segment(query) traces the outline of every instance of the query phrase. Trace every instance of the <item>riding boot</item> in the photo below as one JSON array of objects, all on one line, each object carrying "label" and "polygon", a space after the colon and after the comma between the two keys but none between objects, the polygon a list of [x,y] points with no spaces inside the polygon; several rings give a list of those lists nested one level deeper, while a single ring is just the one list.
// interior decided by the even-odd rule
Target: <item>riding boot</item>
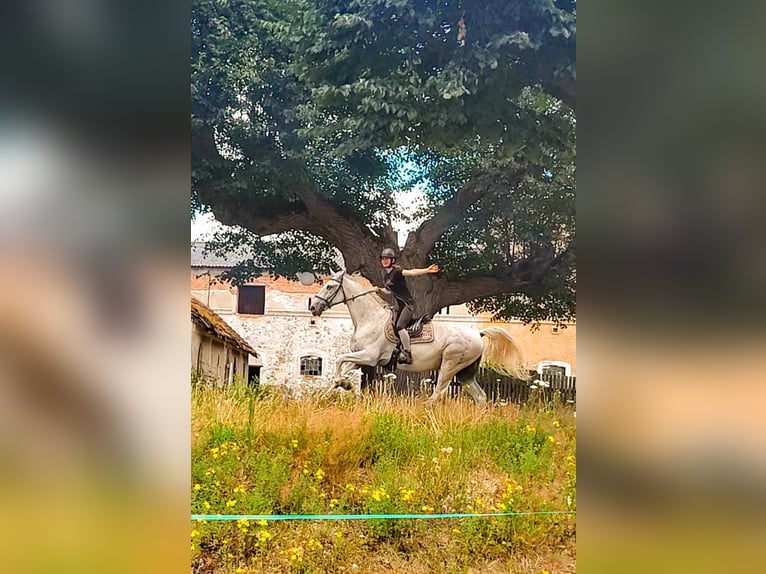
[{"label": "riding boot", "polygon": [[402,352],[398,362],[402,364],[412,364],[411,344],[409,334],[406,329],[398,330],[398,334],[401,344],[402,348]]}]

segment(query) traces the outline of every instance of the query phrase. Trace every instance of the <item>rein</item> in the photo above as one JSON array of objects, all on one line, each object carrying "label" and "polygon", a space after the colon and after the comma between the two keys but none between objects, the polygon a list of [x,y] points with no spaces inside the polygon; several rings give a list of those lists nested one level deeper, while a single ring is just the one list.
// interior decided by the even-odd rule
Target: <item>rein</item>
[{"label": "rein", "polygon": [[[332,294],[329,299],[323,298],[317,294],[315,297],[324,303],[328,309],[334,306],[339,305],[371,293],[373,293],[377,290],[375,288],[349,297],[346,297],[343,287],[343,277],[342,275],[339,282],[338,280],[338,288]],[[342,301],[331,302],[337,294],[339,290],[343,296]]]}]

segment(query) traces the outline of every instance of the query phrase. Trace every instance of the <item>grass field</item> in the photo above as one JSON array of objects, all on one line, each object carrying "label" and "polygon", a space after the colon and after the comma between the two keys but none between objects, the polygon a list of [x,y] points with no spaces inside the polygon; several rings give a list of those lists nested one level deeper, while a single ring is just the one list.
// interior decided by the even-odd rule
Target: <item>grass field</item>
[{"label": "grass field", "polygon": [[[192,513],[197,514],[344,514],[494,512],[576,510],[576,438],[573,406],[545,404],[477,406],[464,400],[453,400],[428,410],[421,402],[396,398],[339,396],[329,399],[290,400],[238,386],[223,390],[197,387],[192,390]],[[575,516],[571,514],[416,520],[234,522],[192,521],[191,528],[192,572],[253,573],[289,572],[534,573],[575,572]]]}]

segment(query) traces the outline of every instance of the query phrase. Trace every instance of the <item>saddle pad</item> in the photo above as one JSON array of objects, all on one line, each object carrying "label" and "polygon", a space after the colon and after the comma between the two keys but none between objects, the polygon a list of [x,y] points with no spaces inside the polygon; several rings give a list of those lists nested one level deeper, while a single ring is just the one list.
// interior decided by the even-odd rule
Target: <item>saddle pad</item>
[{"label": "saddle pad", "polygon": [[[421,334],[417,337],[411,337],[411,344],[424,343],[431,343],[434,339],[433,324],[430,322],[423,325]],[[394,330],[391,319],[386,321],[385,328],[385,335],[388,340],[393,343],[398,343],[398,338]]]}]

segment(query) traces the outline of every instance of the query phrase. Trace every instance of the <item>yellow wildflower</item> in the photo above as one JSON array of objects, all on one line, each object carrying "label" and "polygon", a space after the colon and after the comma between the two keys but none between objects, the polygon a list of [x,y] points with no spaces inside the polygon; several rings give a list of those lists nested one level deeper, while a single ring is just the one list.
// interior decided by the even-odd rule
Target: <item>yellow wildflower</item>
[{"label": "yellow wildflower", "polygon": [[271,533],[264,529],[261,529],[257,534],[258,539],[262,542],[265,542],[273,536]]},{"label": "yellow wildflower", "polygon": [[204,502],[203,500],[203,505],[207,511],[208,510],[211,508],[211,504],[206,500]]},{"label": "yellow wildflower", "polygon": [[297,448],[298,444],[298,441],[295,439],[294,438],[291,442],[291,444],[293,448]]},{"label": "yellow wildflower", "polygon": [[257,521],[257,524],[261,526],[266,526],[268,522],[264,519],[261,519]]},{"label": "yellow wildflower", "polygon": [[191,532],[191,536],[192,538],[200,535],[199,531],[197,529],[193,529]]},{"label": "yellow wildflower", "polygon": [[432,512],[434,511],[434,507],[426,505],[423,505],[420,509],[424,512]]},{"label": "yellow wildflower", "polygon": [[237,501],[235,500],[237,499],[229,499],[228,501],[227,499],[226,506],[227,508],[235,506]]},{"label": "yellow wildflower", "polygon": [[353,484],[349,483],[347,483],[345,487],[348,491],[352,492],[355,490],[355,486]]},{"label": "yellow wildflower", "polygon": [[290,560],[293,561],[298,562],[302,561],[303,553],[303,549],[300,547],[292,547],[290,550]]},{"label": "yellow wildflower", "polygon": [[324,471],[320,468],[316,471],[315,475],[316,477],[319,481],[323,480],[323,479],[325,475]]},{"label": "yellow wildflower", "polygon": [[558,420],[554,420],[552,423],[554,427],[560,428],[560,422]]},{"label": "yellow wildflower", "polygon": [[194,490],[197,491],[201,490],[202,488],[201,484],[197,483],[194,486]]},{"label": "yellow wildflower", "polygon": [[372,492],[372,497],[375,501],[379,502],[385,499],[390,499],[390,496],[382,486]]},{"label": "yellow wildflower", "polygon": [[413,500],[413,496],[415,492],[415,490],[411,489],[410,490],[402,488],[400,488],[400,500],[404,502],[409,502]]},{"label": "yellow wildflower", "polygon": [[554,443],[555,441],[555,439],[553,435],[548,435],[547,438],[551,443]]}]

